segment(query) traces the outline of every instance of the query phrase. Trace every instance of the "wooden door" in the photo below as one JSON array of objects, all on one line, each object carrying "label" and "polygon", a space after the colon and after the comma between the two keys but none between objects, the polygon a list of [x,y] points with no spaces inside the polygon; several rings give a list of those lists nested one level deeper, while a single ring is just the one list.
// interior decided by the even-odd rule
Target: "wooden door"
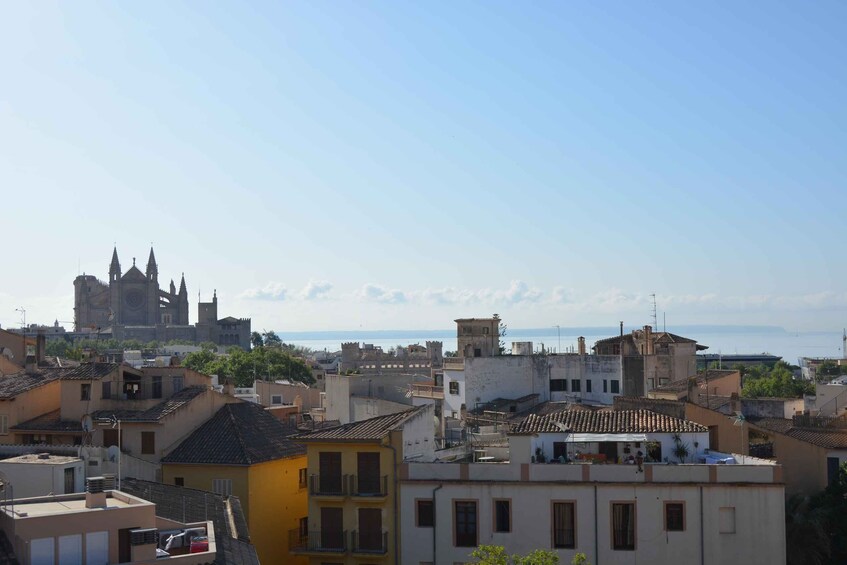
[{"label": "wooden door", "polygon": [[342,493],[341,452],[320,452],[319,457],[319,484],[320,493]]},{"label": "wooden door", "polygon": [[380,482],[380,453],[376,452],[360,452],[358,455],[357,481],[358,485],[358,494],[372,495],[381,493]]}]

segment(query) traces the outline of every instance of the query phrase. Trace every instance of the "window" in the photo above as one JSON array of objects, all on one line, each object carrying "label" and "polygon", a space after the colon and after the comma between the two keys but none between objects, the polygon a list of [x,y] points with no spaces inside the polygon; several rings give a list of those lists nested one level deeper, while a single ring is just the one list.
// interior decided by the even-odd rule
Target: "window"
[{"label": "window", "polygon": [[494,532],[511,532],[511,501],[507,499],[503,500],[494,500]]},{"label": "window", "polygon": [[614,394],[619,394],[620,392],[620,381],[615,379],[616,380],[611,380],[611,393]]},{"label": "window", "polygon": [[174,376],[172,377],[173,395],[183,389],[183,376]]},{"label": "window", "polygon": [[141,432],[141,453],[150,455],[155,454],[155,432]]},{"label": "window", "polygon": [[101,382],[101,395],[102,399],[111,399],[111,381]]},{"label": "window", "polygon": [[482,330],[483,335],[488,335],[489,333],[489,328],[487,327],[483,327]]},{"label": "window", "polygon": [[177,486],[184,486],[184,477],[175,477],[174,480],[174,484]]},{"label": "window", "polygon": [[553,520],[553,548],[559,548],[572,549],[576,547],[575,536],[575,503],[571,502],[554,502],[552,506]]},{"label": "window", "polygon": [[416,525],[419,527],[434,527],[434,504],[432,500],[416,500]]},{"label": "window", "polygon": [[0,415],[0,435],[7,435],[9,430],[8,429],[8,415]]},{"label": "window", "polygon": [[684,508],[684,502],[665,502],[664,506],[665,518],[665,531],[685,531]]},{"label": "window", "polygon": [[282,403],[282,395],[272,395],[271,398],[271,404],[274,405],[281,405]]},{"label": "window", "polygon": [[103,446],[106,447],[122,445],[122,437],[123,431],[122,429],[119,438],[118,429],[110,429],[108,428],[103,430]]},{"label": "window", "polygon": [[474,351],[474,357],[481,357],[481,349],[479,348],[475,348]]},{"label": "window", "polygon": [[225,496],[230,496],[232,493],[232,483],[231,479],[213,479],[213,492]]},{"label": "window", "polygon": [[300,469],[299,470],[299,489],[303,489],[307,487],[307,470],[306,468],[302,468]]},{"label": "window", "polygon": [[608,383],[607,379],[603,379],[603,392],[606,393],[608,392]]},{"label": "window", "polygon": [[732,534],[736,533],[736,522],[735,507],[721,507],[719,510],[719,532],[722,534]]},{"label": "window", "polygon": [[567,379],[550,379],[550,392],[567,392]]},{"label": "window", "polygon": [[635,550],[635,503],[631,502],[625,503],[612,503],[612,546],[614,550]]},{"label": "window", "polygon": [[477,537],[477,501],[454,501],[454,545],[457,547],[467,547],[476,548],[478,544]]},{"label": "window", "polygon": [[648,378],[647,381],[647,386],[648,390],[653,390],[651,389],[655,388],[655,379],[653,378]]},{"label": "window", "polygon": [[592,381],[590,380],[586,380],[586,392],[588,393],[592,393]]},{"label": "window", "polygon": [[81,393],[80,398],[82,401],[86,401],[90,400],[91,392],[91,383],[82,383],[81,386]]},{"label": "window", "polygon": [[449,384],[449,393],[453,395],[458,395],[459,393],[459,382],[457,381],[450,381]]},{"label": "window", "polygon": [[162,399],[162,376],[152,376],[152,398],[157,399]]},{"label": "window", "polygon": [[581,392],[581,381],[578,379],[572,379],[571,382],[571,392]]}]

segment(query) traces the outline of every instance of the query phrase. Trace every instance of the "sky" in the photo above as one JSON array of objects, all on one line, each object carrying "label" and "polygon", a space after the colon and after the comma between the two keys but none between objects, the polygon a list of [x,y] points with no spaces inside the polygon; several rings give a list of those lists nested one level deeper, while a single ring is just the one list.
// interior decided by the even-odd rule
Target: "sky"
[{"label": "sky", "polygon": [[18,326],[24,309],[28,322],[73,324],[73,278],[84,272],[106,280],[113,244],[126,271],[135,257],[142,268],[153,243],[163,289],[184,272],[195,322],[197,295],[208,301],[216,288],[221,316],[252,317],[254,330],[449,329],[454,318],[499,314],[512,328],[649,323],[654,293],[659,317],[678,324],[767,324],[798,330],[834,330],[846,326],[847,98],[847,4],[841,1],[797,2],[154,2],[5,3],[0,10],[0,205],[5,240],[0,281],[0,326]]}]

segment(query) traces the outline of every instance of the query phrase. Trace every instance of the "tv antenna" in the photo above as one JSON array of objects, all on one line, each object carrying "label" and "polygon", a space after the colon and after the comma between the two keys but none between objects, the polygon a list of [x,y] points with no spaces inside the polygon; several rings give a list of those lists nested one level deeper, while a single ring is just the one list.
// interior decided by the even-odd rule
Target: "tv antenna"
[{"label": "tv antenna", "polygon": [[652,299],[652,317],[653,327],[655,331],[658,331],[657,314],[656,294],[653,293],[650,295]]}]

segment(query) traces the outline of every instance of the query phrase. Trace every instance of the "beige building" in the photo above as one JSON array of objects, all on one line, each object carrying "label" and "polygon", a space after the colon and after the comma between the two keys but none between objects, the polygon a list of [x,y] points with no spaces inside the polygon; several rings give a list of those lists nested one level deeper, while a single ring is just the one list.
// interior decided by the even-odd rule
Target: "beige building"
[{"label": "beige building", "polygon": [[[561,563],[570,563],[576,553],[585,553],[590,563],[613,564],[746,563],[766,565],[785,563],[784,491],[781,467],[769,461],[747,458],[743,464],[710,464],[711,459],[732,460],[732,455],[708,451],[708,431],[701,425],[647,411],[616,412],[581,410],[569,415],[557,413],[533,416],[520,423],[509,437],[509,455],[504,461],[492,456],[487,463],[406,463],[401,466],[400,503],[401,563],[468,563],[471,550],[482,544],[502,545],[510,555],[544,548],[558,553]],[[661,454],[655,462],[608,463],[612,454],[651,452],[658,442]],[[688,445],[691,455],[681,464],[664,463],[665,453],[673,459],[678,439]],[[767,545],[752,542],[767,539]]]},{"label": "beige building", "polygon": [[500,355],[499,342],[499,327],[501,320],[497,317],[490,318],[472,318],[456,319],[457,329],[457,357],[488,357]]},{"label": "beige building", "polygon": [[736,370],[724,370],[710,369],[689,377],[658,386],[648,391],[647,396],[654,399],[677,400],[687,400],[698,405],[707,405],[711,397],[727,397],[741,394],[741,373]]},{"label": "beige building", "polygon": [[167,561],[187,565],[202,565],[213,560],[217,550],[215,531],[211,521],[183,524],[157,519],[155,504],[123,492],[105,489],[106,478],[88,478],[86,493],[10,500],[0,506],[0,528],[12,547],[18,561],[24,565],[47,565],[55,563],[78,563],[87,565],[121,563],[152,565],[157,563],[158,529],[192,531],[195,535],[207,538],[208,545],[203,552],[189,553],[189,546],[174,552]]}]

